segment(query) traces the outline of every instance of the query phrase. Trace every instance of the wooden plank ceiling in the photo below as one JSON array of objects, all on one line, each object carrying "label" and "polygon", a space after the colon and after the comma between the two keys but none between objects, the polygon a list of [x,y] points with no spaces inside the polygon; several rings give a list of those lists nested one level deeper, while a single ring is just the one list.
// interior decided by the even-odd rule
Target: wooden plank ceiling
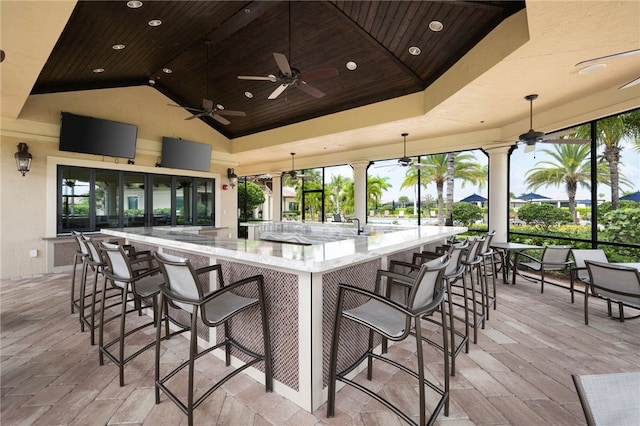
[{"label": "wooden plank ceiling", "polygon": [[[137,9],[128,8],[126,1],[79,1],[70,19],[33,88],[33,94],[143,85],[151,84],[177,104],[191,108],[201,108],[203,99],[209,99],[229,110],[246,112],[246,116],[225,116],[231,123],[224,125],[208,116],[202,117],[209,125],[231,139],[424,90],[503,20],[524,7],[524,1],[254,1],[146,1]],[[282,82],[239,80],[238,75],[262,76],[277,75],[279,69],[272,55],[276,52],[284,54],[292,67],[300,71],[303,79],[312,71],[328,67],[338,69],[338,76],[308,81],[310,85],[326,95],[317,99],[294,86],[289,87],[275,99],[267,98]],[[442,31],[433,31],[428,26],[433,20],[443,24]],[[408,52],[411,46],[419,47],[422,53],[414,57]],[[350,60],[358,67],[352,72],[345,67]],[[154,19],[163,23],[154,27],[148,24]],[[125,45],[122,50],[114,50],[113,45]]]}]

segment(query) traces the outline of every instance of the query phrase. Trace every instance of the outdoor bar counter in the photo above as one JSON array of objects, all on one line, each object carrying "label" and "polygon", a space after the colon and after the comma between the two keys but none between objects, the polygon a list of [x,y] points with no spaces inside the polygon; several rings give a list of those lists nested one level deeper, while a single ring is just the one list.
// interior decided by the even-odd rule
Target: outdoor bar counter
[{"label": "outdoor bar counter", "polygon": [[[337,241],[306,245],[258,240],[236,239],[185,232],[177,228],[135,228],[101,229],[102,234],[122,238],[140,250],[152,250],[189,258],[196,268],[221,263],[225,282],[230,282],[261,273],[264,277],[272,349],[274,390],[311,413],[327,400],[327,379],[332,327],[338,284],[345,283],[373,290],[377,270],[386,268],[391,260],[411,261],[413,252],[432,249],[446,238],[466,231],[465,227],[420,226],[368,236],[355,236]],[[261,330],[259,321],[248,316],[231,323],[232,333],[249,346],[261,351]],[[347,361],[367,345],[367,335],[354,327],[340,337],[345,347],[339,354]],[[216,332],[205,328],[198,331],[201,346],[216,343]],[[261,363],[254,367],[245,371],[259,382],[265,382]],[[241,364],[243,355],[238,353],[232,362]]]}]

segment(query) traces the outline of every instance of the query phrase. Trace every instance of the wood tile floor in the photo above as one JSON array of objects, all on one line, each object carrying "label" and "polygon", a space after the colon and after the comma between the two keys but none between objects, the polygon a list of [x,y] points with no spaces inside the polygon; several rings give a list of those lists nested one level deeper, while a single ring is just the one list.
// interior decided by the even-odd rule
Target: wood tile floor
[{"label": "wood tile floor", "polygon": [[[586,423],[571,377],[572,373],[587,374],[640,371],[640,320],[621,323],[607,317],[605,303],[595,299],[590,305],[590,326],[584,326],[581,296],[571,305],[568,290],[548,285],[542,295],[537,284],[519,280],[516,286],[498,284],[498,306],[479,335],[479,344],[471,344],[470,353],[458,356],[456,375],[451,380],[451,409],[449,417],[439,414],[438,425],[581,425]],[[117,370],[113,364],[98,365],[97,347],[89,345],[88,332],[80,333],[77,315],[70,315],[68,298],[70,274],[53,274],[0,281],[0,320],[1,398],[0,421],[1,425],[186,425],[186,417],[164,395],[160,404],[155,404],[153,386],[153,352],[149,351],[125,368],[126,387],[118,387]],[[262,385],[241,373],[212,395],[195,411],[195,424],[215,425],[399,425],[404,423],[382,406],[347,386],[338,393],[336,417],[327,420],[324,405],[313,413],[308,413],[274,393],[266,394]],[[417,418],[416,389],[400,374],[379,366],[374,373],[374,385],[391,398],[401,402],[410,416]],[[186,347],[180,339],[171,339],[166,346],[162,363],[174,363],[184,358]],[[415,359],[412,341],[391,346],[390,352],[395,359],[410,363]],[[426,353],[427,369],[436,377],[441,377],[442,356],[430,348]],[[199,380],[206,381],[223,368],[222,363],[211,357],[201,369]]]}]

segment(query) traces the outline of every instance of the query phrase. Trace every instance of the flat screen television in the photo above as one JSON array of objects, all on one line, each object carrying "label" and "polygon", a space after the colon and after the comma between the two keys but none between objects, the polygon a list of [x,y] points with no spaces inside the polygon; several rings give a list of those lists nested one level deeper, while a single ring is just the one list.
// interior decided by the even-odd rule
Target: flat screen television
[{"label": "flat screen television", "polygon": [[161,157],[161,166],[164,167],[209,172],[210,170],[211,153],[212,149],[211,145],[202,143],[194,142],[168,137],[163,137]]},{"label": "flat screen television", "polygon": [[137,126],[108,120],[78,115],[66,112],[61,112],[61,124],[59,150],[65,151],[131,159],[135,158],[137,135]]}]

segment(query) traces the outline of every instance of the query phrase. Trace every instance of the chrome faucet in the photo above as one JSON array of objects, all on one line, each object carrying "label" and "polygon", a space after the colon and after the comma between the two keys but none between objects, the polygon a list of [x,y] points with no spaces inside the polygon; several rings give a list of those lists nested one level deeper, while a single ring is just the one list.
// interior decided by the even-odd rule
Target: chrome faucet
[{"label": "chrome faucet", "polygon": [[352,221],[357,224],[357,235],[361,235],[362,231],[363,231],[361,227],[360,226],[360,222],[358,218],[353,218]]}]

